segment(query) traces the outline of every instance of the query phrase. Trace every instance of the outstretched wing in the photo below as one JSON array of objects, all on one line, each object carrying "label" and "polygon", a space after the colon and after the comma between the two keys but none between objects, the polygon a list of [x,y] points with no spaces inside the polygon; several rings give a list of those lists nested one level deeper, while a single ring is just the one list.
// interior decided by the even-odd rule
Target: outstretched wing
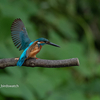
[{"label": "outstretched wing", "polygon": [[18,48],[20,49],[18,50],[23,50],[28,47],[31,42],[32,42],[29,38],[25,27],[21,19],[19,17],[17,20],[16,18],[12,24],[11,29],[11,33],[12,39],[14,43],[14,45]]}]

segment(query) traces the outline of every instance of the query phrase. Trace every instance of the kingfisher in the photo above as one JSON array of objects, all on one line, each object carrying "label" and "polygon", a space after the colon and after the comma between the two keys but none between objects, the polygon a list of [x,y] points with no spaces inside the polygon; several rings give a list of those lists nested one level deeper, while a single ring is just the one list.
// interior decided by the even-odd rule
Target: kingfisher
[{"label": "kingfisher", "polygon": [[36,40],[32,42],[29,38],[25,27],[21,19],[19,18],[17,18],[17,20],[16,18],[12,24],[11,29],[11,36],[15,46],[20,50],[18,51],[23,50],[24,50],[19,59],[17,63],[17,66],[22,66],[25,60],[30,58],[34,58],[39,59],[37,58],[36,58],[36,54],[39,53],[43,45],[47,44],[50,45],[58,47],[60,47],[60,46],[51,42],[47,39],[46,38],[42,38],[36,39]]}]

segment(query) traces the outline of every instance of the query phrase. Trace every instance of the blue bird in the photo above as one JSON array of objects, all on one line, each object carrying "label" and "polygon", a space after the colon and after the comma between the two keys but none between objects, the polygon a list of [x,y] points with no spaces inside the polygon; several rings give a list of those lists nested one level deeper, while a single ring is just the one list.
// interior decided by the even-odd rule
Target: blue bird
[{"label": "blue bird", "polygon": [[16,18],[12,24],[11,29],[11,33],[12,39],[14,43],[14,45],[18,48],[20,49],[18,50],[24,50],[19,59],[17,63],[17,66],[22,66],[25,60],[31,58],[36,58],[36,54],[41,50],[42,46],[46,44],[58,47],[61,47],[51,42],[47,39],[43,38],[36,39],[36,40],[32,42],[29,38],[25,27],[21,19],[19,18],[17,18],[17,20]]}]

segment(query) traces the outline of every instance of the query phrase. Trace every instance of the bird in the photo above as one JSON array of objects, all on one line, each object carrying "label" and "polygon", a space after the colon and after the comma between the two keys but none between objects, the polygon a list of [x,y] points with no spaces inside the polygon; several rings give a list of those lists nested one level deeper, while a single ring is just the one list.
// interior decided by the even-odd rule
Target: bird
[{"label": "bird", "polygon": [[28,34],[24,25],[24,24],[20,18],[18,18],[14,20],[11,26],[11,35],[14,45],[20,50],[18,51],[23,50],[24,50],[21,55],[17,63],[17,66],[22,66],[26,59],[33,58],[34,58],[39,59],[37,58],[36,58],[36,54],[39,53],[43,45],[44,46],[46,44],[58,47],[60,47],[60,46],[49,41],[48,39],[44,38],[39,38],[33,41],[30,40],[28,36]]}]

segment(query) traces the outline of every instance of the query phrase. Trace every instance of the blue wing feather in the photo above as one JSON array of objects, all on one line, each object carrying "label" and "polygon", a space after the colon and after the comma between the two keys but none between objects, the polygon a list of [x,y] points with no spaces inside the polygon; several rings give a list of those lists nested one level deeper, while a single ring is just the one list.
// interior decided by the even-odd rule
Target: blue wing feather
[{"label": "blue wing feather", "polygon": [[34,41],[30,43],[28,47],[24,50],[19,59],[17,63],[17,66],[22,66],[24,62],[28,55],[26,55],[26,53],[28,49],[29,47],[30,49],[30,47],[34,42]]},{"label": "blue wing feather", "polygon": [[27,32],[23,23],[20,18],[19,19],[15,19],[11,27],[11,33],[12,39],[16,47],[20,49],[18,50],[24,50],[28,47],[31,42],[31,41],[28,36]]},{"label": "blue wing feather", "polygon": [[22,66],[24,62],[27,57],[26,56],[26,52],[28,48],[28,46],[23,52],[20,57],[17,63],[17,66]]}]

